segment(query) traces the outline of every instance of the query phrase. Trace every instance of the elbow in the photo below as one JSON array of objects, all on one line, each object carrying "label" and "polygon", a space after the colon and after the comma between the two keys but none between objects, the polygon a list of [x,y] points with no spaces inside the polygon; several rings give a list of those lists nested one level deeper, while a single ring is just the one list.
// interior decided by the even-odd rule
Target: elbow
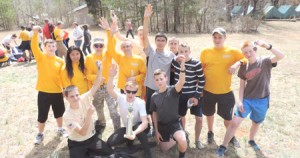
[{"label": "elbow", "polygon": [[82,136],[86,136],[87,135],[87,131],[85,129],[84,131],[80,131],[78,134]]}]

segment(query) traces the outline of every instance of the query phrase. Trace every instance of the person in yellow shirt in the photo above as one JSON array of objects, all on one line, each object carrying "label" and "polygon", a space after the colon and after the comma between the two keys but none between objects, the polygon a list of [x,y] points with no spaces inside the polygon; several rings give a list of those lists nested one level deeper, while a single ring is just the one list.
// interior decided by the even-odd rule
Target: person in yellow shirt
[{"label": "person in yellow shirt", "polygon": [[[98,114],[98,119],[95,124],[96,124],[96,130],[100,130],[99,132],[101,138],[101,133],[102,133],[106,125],[106,121],[104,115],[104,100],[105,100],[108,107],[111,119],[112,119],[114,130],[116,130],[120,128],[120,117],[117,111],[117,106],[115,102],[111,96],[107,93],[106,87],[108,80],[109,74],[109,70],[112,63],[112,57],[111,57],[107,55],[107,50],[105,53],[104,50],[105,45],[104,43],[104,39],[98,37],[93,39],[93,47],[95,51],[95,52],[86,56],[85,67],[86,65],[87,78],[89,87],[90,89],[94,82],[98,71],[95,65],[95,61],[98,60],[102,62],[103,69],[102,74],[103,82],[100,87],[97,91],[94,96],[93,104],[96,108],[97,116]],[[111,36],[109,32],[107,32],[107,36]]]},{"label": "person in yellow shirt", "polygon": [[[212,33],[212,37],[214,46],[205,49],[201,52],[200,59],[202,63],[204,72],[205,80],[206,81],[203,92],[203,114],[207,116],[208,132],[208,136],[207,140],[209,144],[214,143],[214,139],[213,126],[214,120],[215,106],[217,103],[218,109],[217,113],[224,119],[224,124],[227,129],[232,119],[232,114],[235,103],[235,98],[231,88],[232,76],[242,63],[246,62],[246,61],[242,53],[238,50],[225,45],[226,35],[225,29],[221,28],[215,28]],[[234,136],[231,141],[234,146],[238,147],[240,146],[238,142]]]},{"label": "person in yellow shirt", "polygon": [[67,54],[65,60],[65,66],[63,72],[62,79],[63,83],[63,87],[65,88],[71,85],[76,85],[74,86],[78,87],[79,93],[82,94],[88,91],[89,90],[87,81],[86,76],[86,71],[84,61],[84,56],[80,48],[73,46],[72,46],[68,48]]},{"label": "person in yellow shirt", "polygon": [[21,30],[23,31],[20,32],[19,39],[23,40],[22,41],[19,47],[19,50],[20,48],[23,52],[23,57],[30,62],[31,60],[32,52],[31,54],[30,41],[30,35],[28,31],[27,31],[25,26],[21,26]]},{"label": "person in yellow shirt", "polygon": [[38,90],[38,128],[39,132],[35,139],[35,144],[40,144],[43,139],[43,133],[46,121],[48,117],[48,113],[51,106],[57,123],[58,129],[58,134],[65,136],[67,136],[66,131],[62,127],[63,122],[62,117],[65,109],[62,91],[63,89],[61,78],[61,73],[64,62],[61,58],[55,56],[56,44],[54,40],[50,39],[44,41],[45,52],[42,52],[39,47],[38,40],[38,34],[41,29],[41,26],[34,26],[33,29],[34,34],[31,41],[31,45],[32,51],[35,57],[37,65],[38,76],[37,81],[36,90]]},{"label": "person in yellow shirt", "polygon": [[67,49],[63,42],[64,38],[64,34],[65,34],[63,30],[62,32],[63,23],[60,21],[58,21],[56,28],[54,30],[54,37],[55,39],[57,44],[58,56],[62,58],[64,56],[66,56]]},{"label": "person in yellow shirt", "polygon": [[[124,95],[124,90],[126,82],[131,81],[137,83],[139,86],[138,92],[137,92],[136,96],[140,97],[141,95],[143,82],[145,78],[146,70],[146,66],[143,59],[140,56],[133,54],[132,48],[133,46],[131,41],[127,40],[123,41],[121,45],[121,50],[123,51],[122,53],[118,52],[115,50],[116,44],[116,40],[113,33],[114,32],[116,31],[112,30],[111,36],[108,37],[108,50],[107,48],[108,55],[112,56],[112,57],[118,65],[119,66],[118,87]],[[110,27],[106,19],[102,19],[101,24],[102,28],[110,32]]]}]

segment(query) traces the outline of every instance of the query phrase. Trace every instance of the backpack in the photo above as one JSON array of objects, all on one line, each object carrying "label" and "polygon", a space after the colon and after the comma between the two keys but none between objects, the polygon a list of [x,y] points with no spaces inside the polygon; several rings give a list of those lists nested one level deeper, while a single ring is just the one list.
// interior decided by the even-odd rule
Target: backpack
[{"label": "backpack", "polygon": [[54,34],[54,25],[52,23],[48,23],[49,31],[51,35],[51,38],[54,40],[56,40],[56,38]]},{"label": "backpack", "polygon": [[54,34],[54,30],[52,33],[51,31],[51,38],[54,40],[56,40],[56,38]]},{"label": "backpack", "polygon": [[2,50],[0,50],[0,59],[3,59],[5,56],[5,52]]}]

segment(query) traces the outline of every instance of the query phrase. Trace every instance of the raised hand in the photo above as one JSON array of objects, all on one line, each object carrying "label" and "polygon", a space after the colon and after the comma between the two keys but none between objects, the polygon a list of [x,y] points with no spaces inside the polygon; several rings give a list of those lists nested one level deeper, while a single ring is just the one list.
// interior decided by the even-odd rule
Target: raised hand
[{"label": "raised hand", "polygon": [[257,45],[264,48],[269,48],[270,46],[270,45],[263,41],[259,40],[258,40],[254,42],[254,45]]},{"label": "raised hand", "polygon": [[112,17],[110,17],[112,21],[112,25],[117,25],[118,23],[118,19],[114,11],[115,10],[111,10],[111,14],[110,12],[111,16]]},{"label": "raised hand", "polygon": [[152,13],[153,13],[153,9],[151,8],[153,8],[151,4],[147,4],[147,6],[145,8],[144,17],[151,17]]},{"label": "raised hand", "polygon": [[102,17],[100,18],[99,19],[100,23],[99,26],[105,30],[109,30],[110,28],[110,26],[106,18]]},{"label": "raised hand", "polygon": [[110,68],[110,76],[112,77],[116,76],[117,72],[118,72],[118,68],[116,64],[112,64]]}]

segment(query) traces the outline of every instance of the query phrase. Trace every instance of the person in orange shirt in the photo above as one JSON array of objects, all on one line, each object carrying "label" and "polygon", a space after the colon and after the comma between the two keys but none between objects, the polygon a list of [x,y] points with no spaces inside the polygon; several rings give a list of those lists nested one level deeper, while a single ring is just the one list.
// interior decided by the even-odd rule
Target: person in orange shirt
[{"label": "person in orange shirt", "polygon": [[86,76],[86,70],[84,62],[84,56],[80,48],[73,46],[72,46],[68,48],[67,55],[65,59],[65,67],[63,71],[62,79],[64,88],[65,88],[71,85],[76,85],[74,86],[78,87],[79,93],[82,94],[88,91],[89,90],[87,81]]},{"label": "person in orange shirt", "polygon": [[21,30],[23,31],[20,32],[19,39],[23,40],[22,41],[19,47],[19,50],[20,48],[23,52],[23,56],[25,59],[26,60],[30,62],[31,60],[32,52],[31,54],[30,41],[30,35],[28,31],[27,31],[25,26],[21,26]]},{"label": "person in orange shirt", "polygon": [[58,129],[58,134],[65,136],[67,136],[66,131],[62,128],[63,122],[62,117],[65,110],[64,102],[62,93],[63,89],[61,78],[61,73],[64,62],[61,58],[55,56],[56,44],[54,40],[50,39],[44,41],[45,52],[42,52],[39,47],[38,38],[38,34],[43,29],[39,26],[34,26],[33,31],[34,33],[31,42],[31,46],[37,65],[38,77],[37,81],[36,90],[38,90],[38,128],[39,132],[35,139],[35,144],[40,144],[43,139],[43,132],[45,127],[45,123],[48,117],[48,113],[51,106],[57,123]]},{"label": "person in orange shirt", "polygon": [[[242,63],[246,63],[246,60],[243,55],[239,50],[229,47],[224,44],[226,39],[226,33],[225,29],[221,28],[217,28],[213,30],[212,35],[214,46],[204,49],[201,53],[200,57],[200,61],[202,62],[206,84],[205,84],[203,92],[203,114],[207,116],[208,132],[208,136],[207,140],[209,144],[215,143],[214,142],[213,124],[214,120],[215,106],[217,103],[218,109],[217,113],[224,119],[224,124],[227,129],[232,119],[233,109],[235,102],[235,98],[231,88],[231,80],[232,76],[238,68]],[[234,136],[230,142],[236,147],[240,146],[238,142]]]}]

